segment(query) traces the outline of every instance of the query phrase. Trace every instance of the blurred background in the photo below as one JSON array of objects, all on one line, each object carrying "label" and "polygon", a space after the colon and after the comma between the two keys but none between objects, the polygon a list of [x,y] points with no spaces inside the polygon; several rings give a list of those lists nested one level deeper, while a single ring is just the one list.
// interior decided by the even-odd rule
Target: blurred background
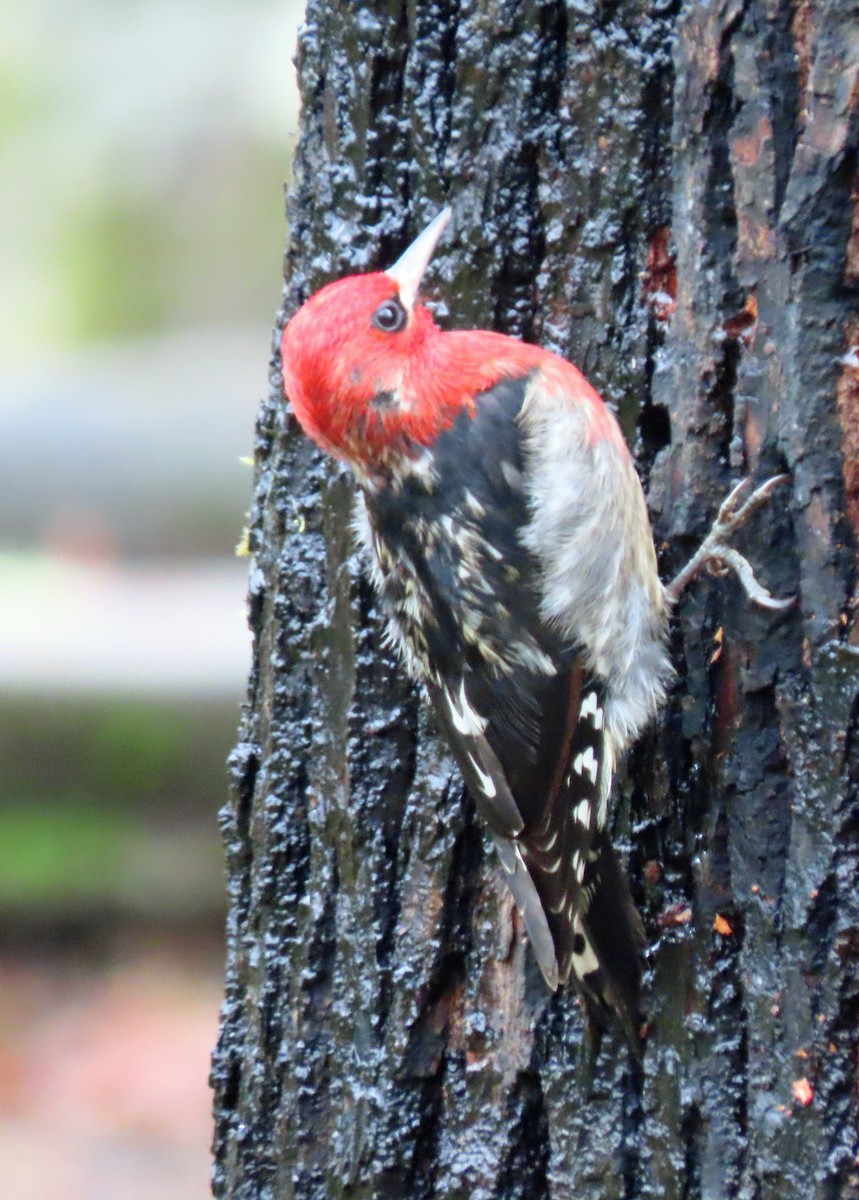
[{"label": "blurred background", "polygon": [[285,236],[282,198],[298,120],[292,58],[301,5],[289,0],[159,0],[29,0],[0,11],[0,239],[3,268],[0,314],[0,1144],[4,1200],[189,1200],[209,1193],[210,1101],[207,1078],[221,995],[224,880],[217,814],[226,797],[224,760],[234,740],[249,659],[244,603],[247,562],[234,556],[249,502],[254,414],[263,393]]}]

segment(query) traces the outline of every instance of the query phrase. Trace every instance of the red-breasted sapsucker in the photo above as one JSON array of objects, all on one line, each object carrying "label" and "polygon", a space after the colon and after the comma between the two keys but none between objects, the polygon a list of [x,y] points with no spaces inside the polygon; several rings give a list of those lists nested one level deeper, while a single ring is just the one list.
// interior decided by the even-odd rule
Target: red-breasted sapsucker
[{"label": "red-breasted sapsucker", "polygon": [[609,838],[609,800],[614,763],[659,707],[670,670],[665,644],[669,597],[659,578],[644,495],[618,424],[596,391],[573,365],[545,350],[490,331],[441,331],[417,296],[419,284],[451,213],[445,209],[388,271],[341,279],[313,295],[285,327],[282,344],[284,390],[305,432],[327,451],[350,464],[360,486],[357,523],[395,640],[411,674],[423,684],[479,812],[490,829],[542,973],[553,990],[574,971],[592,1011],[614,1008],[634,1045],[636,1041],[643,928]]}]

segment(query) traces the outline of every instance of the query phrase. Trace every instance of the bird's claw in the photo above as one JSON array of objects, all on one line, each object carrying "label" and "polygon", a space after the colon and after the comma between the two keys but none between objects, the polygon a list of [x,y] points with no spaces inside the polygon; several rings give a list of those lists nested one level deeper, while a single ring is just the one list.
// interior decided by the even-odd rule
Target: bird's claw
[{"label": "bird's claw", "polygon": [[740,506],[740,500],[750,484],[750,480],[744,479],[733,488],[720,507],[714,523],[698,550],[666,588],[669,599],[676,601],[690,581],[705,566],[714,574],[724,575],[728,570],[733,570],[750,599],[759,606],[775,611],[787,609],[794,604],[794,598],[779,599],[774,597],[757,580],[747,559],[727,543],[727,539],[743,525],[756,510],[765,504],[776,487],[789,481],[789,475],[781,474],[764,481]]},{"label": "bird's claw", "polygon": [[747,478],[740,481],[731,491],[721,505],[711,531],[717,540],[726,538],[743,525],[754,512],[765,504],[776,487],[790,481],[790,476],[784,473],[770,478],[756,488],[741,507],[737,508],[740,498],[752,482]]}]

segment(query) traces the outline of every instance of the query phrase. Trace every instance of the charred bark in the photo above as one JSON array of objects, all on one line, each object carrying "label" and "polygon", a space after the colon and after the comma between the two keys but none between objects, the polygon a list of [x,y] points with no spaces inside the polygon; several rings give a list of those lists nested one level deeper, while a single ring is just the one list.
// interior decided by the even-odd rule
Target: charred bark
[{"label": "charred bark", "polygon": [[568,4],[555,0],[476,6],[439,0],[406,5],[310,0],[298,58],[303,101],[282,322],[314,288],[341,274],[386,266],[444,201],[454,202],[457,227],[436,258],[441,318],[451,326],[493,326],[567,354],[618,407],[646,482],[666,578],[695,547],[734,479],[787,471],[793,481],[745,532],[746,549],[772,592],[798,596],[786,615],[753,610],[731,578],[700,581],[679,605],[672,631],[677,680],[662,723],[633,754],[618,788],[618,835],[650,936],[646,998],[650,1031],[641,1075],[612,1035],[589,1062],[581,1010],[572,990],[550,997],[538,974],[470,801],[426,714],[382,642],[376,604],[349,540],[350,481],[307,444],[282,404],[276,355],[257,431],[250,607],[255,656],[224,826],[231,886],[227,994],[212,1076],[216,1092],[215,1195],[233,1198],[522,1198],[837,1198],[859,1194],[856,1154],[859,1041],[859,714],[854,596],[859,528],[859,89],[859,23],[847,0]]}]

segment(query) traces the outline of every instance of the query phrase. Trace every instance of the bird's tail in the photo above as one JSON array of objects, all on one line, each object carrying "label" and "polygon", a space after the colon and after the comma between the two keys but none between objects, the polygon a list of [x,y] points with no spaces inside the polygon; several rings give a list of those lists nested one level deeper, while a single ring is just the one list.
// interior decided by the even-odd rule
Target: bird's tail
[{"label": "bird's tail", "polygon": [[626,874],[620,863],[606,831],[602,830],[595,835],[592,851],[594,855],[593,892],[586,912],[582,918],[580,932],[585,941],[585,953],[573,956],[572,965],[578,978],[591,1019],[598,1027],[604,1027],[611,1012],[620,1024],[636,1058],[640,1059],[642,1051],[641,1035],[642,1019],[640,1004],[643,949],[646,941],[643,923],[632,899]]}]

